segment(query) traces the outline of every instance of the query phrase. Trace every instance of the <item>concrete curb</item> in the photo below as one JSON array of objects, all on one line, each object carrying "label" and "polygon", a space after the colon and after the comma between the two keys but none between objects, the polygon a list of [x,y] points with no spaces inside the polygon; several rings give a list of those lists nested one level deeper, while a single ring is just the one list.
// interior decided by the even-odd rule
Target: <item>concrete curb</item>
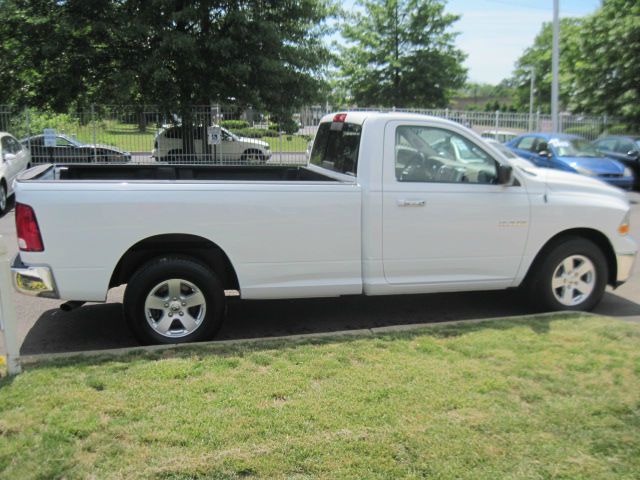
[{"label": "concrete curb", "polygon": [[78,357],[83,358],[110,356],[115,357],[137,352],[149,352],[184,349],[195,347],[208,347],[242,345],[283,341],[295,341],[326,338],[331,337],[351,337],[355,336],[370,337],[385,333],[402,332],[445,326],[511,320],[525,320],[529,319],[571,315],[582,316],[593,316],[613,318],[588,312],[550,312],[548,313],[487,318],[399,325],[361,329],[278,336],[224,340],[165,345],[158,345],[127,347],[111,349],[79,351],[75,352],[65,352],[45,354],[36,354],[21,356],[19,360],[22,367],[52,360]]}]

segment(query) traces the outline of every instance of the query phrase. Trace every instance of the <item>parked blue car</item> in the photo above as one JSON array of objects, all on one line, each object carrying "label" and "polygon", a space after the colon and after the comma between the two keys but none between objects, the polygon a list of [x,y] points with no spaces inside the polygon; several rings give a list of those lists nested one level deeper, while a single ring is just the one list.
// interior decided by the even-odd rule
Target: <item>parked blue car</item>
[{"label": "parked blue car", "polygon": [[591,176],[623,189],[631,189],[634,184],[634,175],[631,169],[620,162],[604,155],[586,140],[576,135],[540,133],[529,133],[517,137],[506,144],[513,152],[540,167],[552,168]]}]

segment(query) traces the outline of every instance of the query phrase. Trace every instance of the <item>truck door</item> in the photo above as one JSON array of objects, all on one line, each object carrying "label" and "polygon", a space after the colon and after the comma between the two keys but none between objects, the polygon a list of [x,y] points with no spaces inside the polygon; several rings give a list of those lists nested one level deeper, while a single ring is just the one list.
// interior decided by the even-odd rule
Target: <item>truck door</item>
[{"label": "truck door", "polygon": [[383,179],[383,262],[385,277],[389,284],[439,285],[441,290],[449,285],[455,290],[463,285],[471,287],[503,288],[511,285],[519,267],[529,228],[529,201],[525,189],[516,181],[509,185],[498,185],[498,162],[473,138],[464,131],[438,122],[411,122],[391,121],[385,128]]}]

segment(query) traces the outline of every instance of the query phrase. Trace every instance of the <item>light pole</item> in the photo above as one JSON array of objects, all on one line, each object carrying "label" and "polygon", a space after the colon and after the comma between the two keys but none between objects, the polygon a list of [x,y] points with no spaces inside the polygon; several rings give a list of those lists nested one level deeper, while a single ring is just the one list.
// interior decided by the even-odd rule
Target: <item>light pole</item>
[{"label": "light pole", "polygon": [[552,78],[551,101],[552,128],[554,132],[558,132],[559,126],[559,120],[558,116],[559,112],[558,106],[559,88],[559,82],[558,78],[559,74],[559,36],[560,32],[559,19],[559,0],[553,0],[553,34],[552,57]]},{"label": "light pole", "polygon": [[530,72],[530,91],[529,114],[529,126],[528,130],[531,131],[533,130],[533,112],[534,102],[535,80],[535,68],[532,66],[528,66],[525,70]]}]

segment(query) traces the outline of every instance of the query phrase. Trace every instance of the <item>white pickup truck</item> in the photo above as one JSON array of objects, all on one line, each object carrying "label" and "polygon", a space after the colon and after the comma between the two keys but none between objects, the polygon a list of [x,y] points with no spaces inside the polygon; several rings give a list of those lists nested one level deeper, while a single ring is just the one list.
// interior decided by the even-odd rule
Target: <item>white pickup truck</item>
[{"label": "white pickup truck", "polygon": [[109,289],[125,283],[124,312],[133,330],[142,342],[171,343],[210,339],[221,325],[225,310],[225,290],[238,290],[242,299],[321,297],[361,294],[376,295],[504,289],[523,286],[539,310],[589,310],[599,302],[607,284],[616,287],[629,278],[638,247],[629,236],[629,205],[623,192],[586,176],[533,167],[507,158],[465,127],[439,118],[402,113],[346,112],[322,118],[307,167],[262,166],[76,165],[61,166],[43,165],[27,170],[17,182],[16,220],[20,253],[13,264],[14,285],[23,293],[78,302],[103,302]]}]

